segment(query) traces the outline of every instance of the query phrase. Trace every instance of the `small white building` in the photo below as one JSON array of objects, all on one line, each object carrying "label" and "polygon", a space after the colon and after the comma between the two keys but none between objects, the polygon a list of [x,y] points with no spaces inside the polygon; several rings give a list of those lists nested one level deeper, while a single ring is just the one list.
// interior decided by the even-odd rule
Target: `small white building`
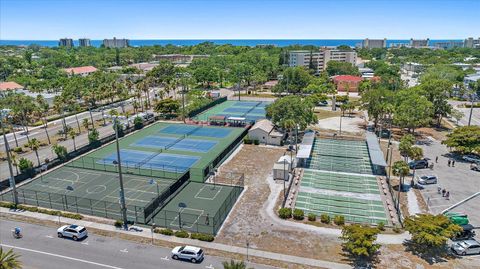
[{"label": "small white building", "polygon": [[276,130],[272,122],[266,119],[263,119],[256,122],[254,126],[249,130],[248,134],[249,138],[253,140],[258,140],[262,144],[276,145],[280,146],[284,136],[284,134]]},{"label": "small white building", "polygon": [[280,157],[278,161],[276,161],[273,167],[273,179],[275,180],[279,179],[288,181],[289,177],[289,172],[291,168],[291,161],[290,156],[285,155],[281,157]]}]

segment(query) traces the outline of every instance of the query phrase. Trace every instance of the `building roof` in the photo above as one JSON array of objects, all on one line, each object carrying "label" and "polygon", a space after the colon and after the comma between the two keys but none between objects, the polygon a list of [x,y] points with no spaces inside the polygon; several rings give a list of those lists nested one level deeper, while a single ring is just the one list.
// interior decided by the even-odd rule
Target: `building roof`
[{"label": "building roof", "polygon": [[378,142],[377,137],[374,133],[370,132],[366,133],[366,138],[369,152],[372,164],[378,166],[387,167],[387,164],[385,160],[384,155],[382,151]]},{"label": "building roof", "polygon": [[304,159],[309,158],[311,153],[315,137],[315,132],[311,131],[305,133],[303,139],[296,156],[297,158],[301,158]]},{"label": "building roof", "polygon": [[273,129],[274,127],[272,123],[267,119],[263,119],[256,122],[251,129],[251,130],[260,129],[266,132],[266,133],[270,133]]},{"label": "building roof", "polygon": [[144,71],[149,71],[153,69],[155,67],[159,65],[158,63],[137,63],[135,64],[131,64],[128,66],[133,67],[134,67]]},{"label": "building roof", "polygon": [[264,83],[265,86],[270,87],[276,86],[278,84],[278,80],[270,80],[272,81],[268,81]]},{"label": "building roof", "polygon": [[480,74],[472,74],[474,75],[470,75],[466,76],[464,80],[475,81],[476,81],[480,80]]},{"label": "building roof", "polygon": [[68,68],[62,69],[66,72],[70,74],[74,74],[75,75],[80,74],[84,74],[91,73],[97,71],[97,68],[96,68],[92,66],[81,66],[83,67],[78,67]]},{"label": "building roof", "polygon": [[358,76],[346,75],[336,75],[338,76],[334,76],[333,79],[334,82],[358,82],[362,81],[362,77]]},{"label": "building roof", "polygon": [[0,82],[0,91],[13,90],[22,89],[25,88],[21,85],[15,82]]}]

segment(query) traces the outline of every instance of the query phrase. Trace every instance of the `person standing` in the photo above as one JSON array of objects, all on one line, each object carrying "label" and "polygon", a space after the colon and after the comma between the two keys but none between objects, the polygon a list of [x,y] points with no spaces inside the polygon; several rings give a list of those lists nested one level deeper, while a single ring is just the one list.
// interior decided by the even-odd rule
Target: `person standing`
[{"label": "person standing", "polygon": [[448,167],[452,166],[451,165],[451,159],[449,157],[448,162]]},{"label": "person standing", "polygon": [[453,158],[452,163],[452,167],[455,167],[455,160]]},{"label": "person standing", "polygon": [[445,195],[447,201],[448,199],[449,201],[449,194],[450,196],[449,191],[447,191]]},{"label": "person standing", "polygon": [[442,189],[442,197],[445,197],[446,191],[447,193],[446,189]]},{"label": "person standing", "polygon": [[438,163],[438,156],[436,156],[435,161],[435,163]]}]

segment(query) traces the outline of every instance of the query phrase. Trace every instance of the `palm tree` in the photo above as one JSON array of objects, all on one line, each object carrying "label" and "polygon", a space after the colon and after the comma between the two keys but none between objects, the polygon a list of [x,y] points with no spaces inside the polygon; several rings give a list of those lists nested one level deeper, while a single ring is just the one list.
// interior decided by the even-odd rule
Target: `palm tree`
[{"label": "palm tree", "polygon": [[18,141],[16,135],[15,129],[13,125],[13,123],[11,117],[10,118],[9,122],[10,124],[10,128],[9,128],[10,130],[13,134],[16,146],[17,147],[19,147]]},{"label": "palm tree", "polygon": [[[147,98],[148,91],[149,91],[149,87],[146,81],[144,79],[137,84],[137,88],[141,93],[143,92]],[[147,108],[148,109],[149,104],[149,100],[148,99],[146,100]],[[144,111],[143,102],[142,104],[142,111]]]},{"label": "palm tree", "polygon": [[75,142],[76,133],[72,127],[68,133],[68,134],[70,137],[71,139],[72,137],[74,147],[74,151],[76,151],[76,140]]},{"label": "palm tree", "polygon": [[18,168],[18,163],[17,154],[15,152],[11,151],[10,154],[10,159],[12,163],[13,167],[14,165],[16,170],[16,175],[20,174],[19,173]]},{"label": "palm tree", "polygon": [[1,246],[0,249],[0,269],[18,269],[22,268],[22,264],[20,260],[20,255],[13,252],[13,249],[8,250],[10,251],[5,252]]},{"label": "palm tree", "polygon": [[54,110],[62,116],[62,123],[64,131],[65,139],[67,138],[67,127],[65,119],[64,106],[65,105],[64,98],[62,95],[57,95],[59,96],[55,96],[53,100],[53,106]]},{"label": "palm tree", "polygon": [[247,269],[247,266],[244,261],[241,261],[237,262],[233,260],[232,260],[229,262],[226,261],[222,262],[222,264],[224,269]]},{"label": "palm tree", "polygon": [[38,166],[40,166],[40,161],[38,153],[38,149],[40,148],[40,141],[38,139],[34,138],[32,138],[27,144],[35,153],[37,158]]},{"label": "palm tree", "polygon": [[42,95],[37,95],[36,100],[37,105],[35,108],[35,112],[40,119],[42,119],[42,120],[44,124],[44,128],[48,141],[49,144],[51,144],[51,142],[48,131],[48,122],[46,117],[48,113],[49,109],[49,105],[48,103]]},{"label": "palm tree", "polygon": [[78,115],[77,115],[80,110],[80,105],[73,100],[73,104],[72,102],[70,106],[72,112],[74,113],[76,120],[79,134],[80,133],[81,133],[80,123],[79,122]]},{"label": "palm tree", "polygon": [[82,122],[82,124],[87,131],[89,131],[89,126],[90,124],[88,118],[84,118]]},{"label": "palm tree", "polygon": [[399,210],[400,202],[400,192],[402,191],[402,187],[404,183],[404,177],[408,175],[410,170],[408,164],[404,161],[397,161],[393,164],[392,171],[394,175],[399,177],[400,178],[399,185],[398,193],[397,206],[397,210]]}]

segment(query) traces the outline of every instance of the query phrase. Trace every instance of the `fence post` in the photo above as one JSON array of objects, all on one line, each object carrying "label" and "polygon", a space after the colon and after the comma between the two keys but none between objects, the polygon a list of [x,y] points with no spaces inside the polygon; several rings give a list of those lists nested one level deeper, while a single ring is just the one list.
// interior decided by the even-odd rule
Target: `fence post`
[{"label": "fence post", "polygon": [[105,217],[108,218],[107,208],[106,205],[106,201],[103,201],[104,203]]},{"label": "fence post", "polygon": [[36,190],[35,193],[35,197],[37,206],[39,206],[38,196],[38,192]]},{"label": "fence post", "polygon": [[73,196],[75,197],[75,200],[76,210],[78,214],[78,205],[77,196]]},{"label": "fence post", "polygon": [[88,199],[90,204],[91,212],[92,215],[94,215],[93,211],[92,200],[90,199]]},{"label": "fence post", "polygon": [[50,208],[54,208],[52,206],[50,193],[48,193],[49,200]]}]

